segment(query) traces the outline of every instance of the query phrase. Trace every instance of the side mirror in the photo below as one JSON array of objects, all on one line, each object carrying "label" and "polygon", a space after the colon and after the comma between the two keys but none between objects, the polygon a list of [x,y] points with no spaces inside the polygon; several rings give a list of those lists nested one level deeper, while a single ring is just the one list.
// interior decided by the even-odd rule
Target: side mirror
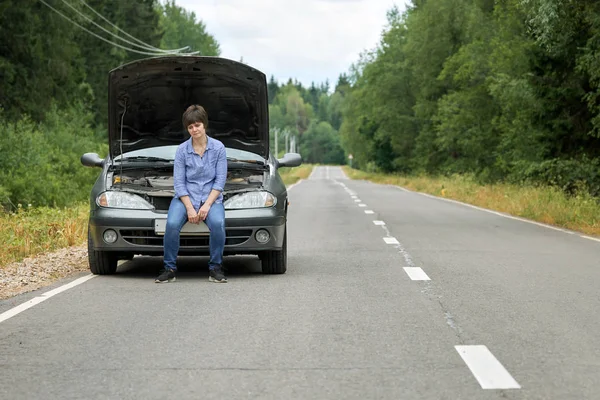
[{"label": "side mirror", "polygon": [[104,165],[104,160],[100,158],[98,154],[94,153],[87,153],[83,154],[80,160],[82,164],[83,165],[89,167],[103,167]]},{"label": "side mirror", "polygon": [[283,158],[277,160],[277,168],[284,167],[296,167],[301,165],[302,161],[301,155],[297,153],[286,153],[283,157]]}]

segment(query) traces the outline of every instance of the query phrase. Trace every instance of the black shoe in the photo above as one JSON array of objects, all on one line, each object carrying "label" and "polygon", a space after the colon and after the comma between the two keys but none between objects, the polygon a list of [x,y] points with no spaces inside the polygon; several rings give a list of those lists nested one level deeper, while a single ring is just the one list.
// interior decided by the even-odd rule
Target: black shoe
[{"label": "black shoe", "polygon": [[221,266],[219,265],[218,265],[214,267],[216,268],[210,270],[209,273],[209,280],[210,282],[221,283],[227,283],[227,279],[224,274]]},{"label": "black shoe", "polygon": [[162,272],[155,280],[156,283],[164,283],[173,282],[176,280],[175,273],[172,269],[164,269],[160,272]]}]

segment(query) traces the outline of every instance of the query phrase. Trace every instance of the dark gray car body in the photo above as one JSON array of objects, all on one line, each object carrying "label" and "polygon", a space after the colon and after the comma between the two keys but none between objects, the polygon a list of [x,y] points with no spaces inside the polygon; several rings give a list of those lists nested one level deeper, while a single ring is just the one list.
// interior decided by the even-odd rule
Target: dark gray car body
[{"label": "dark gray car body", "polygon": [[[264,273],[285,273],[287,266],[287,237],[286,231],[288,203],[286,188],[278,172],[278,167],[301,165],[300,155],[291,153],[278,160],[269,153],[268,108],[265,74],[246,65],[222,58],[178,56],[147,59],[128,64],[109,72],[109,154],[102,160],[97,154],[87,153],[81,159],[82,165],[101,167],[101,172],[91,191],[88,245],[92,273],[111,274],[116,272],[117,260],[130,258],[134,255],[163,255],[163,236],[155,230],[157,221],[166,219],[168,207],[174,194],[172,183],[173,163],[169,161],[177,146],[190,137],[181,125],[181,113],[191,104],[205,105],[209,115],[208,135],[225,143],[228,157],[228,177],[223,194],[225,202],[230,197],[253,191],[268,192],[277,199],[273,206],[257,208],[225,209],[226,234],[225,255],[242,254],[257,254],[262,260]],[[208,232],[196,232],[187,224],[181,236],[180,255],[209,255]],[[122,192],[139,197],[151,205],[151,209],[116,208],[100,205],[99,195],[108,192]],[[256,232],[264,229],[270,234],[267,243],[257,241]],[[116,231],[116,240],[107,241],[106,230]]]}]

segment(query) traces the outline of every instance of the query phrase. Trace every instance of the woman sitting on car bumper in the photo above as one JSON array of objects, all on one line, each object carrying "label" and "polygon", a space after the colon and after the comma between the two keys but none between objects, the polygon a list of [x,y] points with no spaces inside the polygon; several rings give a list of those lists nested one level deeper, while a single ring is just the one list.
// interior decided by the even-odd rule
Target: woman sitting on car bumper
[{"label": "woman sitting on car bumper", "polygon": [[175,195],[171,202],[168,212],[164,241],[164,269],[154,282],[161,283],[174,282],[177,269],[176,261],[180,243],[180,232],[186,222],[197,223],[204,221],[210,230],[209,243],[210,252],[209,269],[209,281],[221,283],[228,282],[223,272],[222,261],[225,243],[225,215],[222,192],[226,181],[227,169],[227,161],[225,147],[220,141],[209,137],[206,133],[208,126],[208,114],[202,106],[192,105],[183,113],[182,122],[192,137],[177,148],[174,164],[174,183]]}]

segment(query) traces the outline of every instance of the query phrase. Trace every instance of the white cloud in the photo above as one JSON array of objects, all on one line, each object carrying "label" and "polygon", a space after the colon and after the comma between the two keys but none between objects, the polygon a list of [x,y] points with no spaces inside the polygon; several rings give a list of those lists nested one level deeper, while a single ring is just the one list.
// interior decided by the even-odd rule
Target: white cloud
[{"label": "white cloud", "polygon": [[178,5],[196,13],[197,17],[205,23],[208,32],[215,36],[221,47],[221,56],[236,60],[242,59],[247,63],[262,71],[269,77],[273,74],[279,82],[285,82],[289,78],[297,79],[307,87],[313,81],[318,84],[328,79],[333,87],[340,73],[347,72],[351,64],[357,61],[361,52],[376,46],[386,22],[386,12],[396,4],[403,10],[405,0],[253,0],[175,0]]}]

